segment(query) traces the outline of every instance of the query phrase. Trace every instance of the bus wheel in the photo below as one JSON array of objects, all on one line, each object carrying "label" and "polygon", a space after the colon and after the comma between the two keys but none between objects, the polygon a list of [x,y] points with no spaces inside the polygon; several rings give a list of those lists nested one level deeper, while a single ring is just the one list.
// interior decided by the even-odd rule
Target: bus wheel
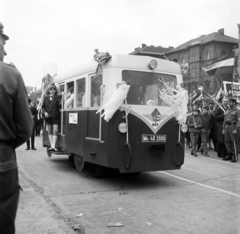
[{"label": "bus wheel", "polygon": [[74,160],[74,155],[71,154],[69,157],[69,164],[72,168],[76,168]]},{"label": "bus wheel", "polygon": [[48,157],[51,158],[52,154],[52,152],[48,150],[50,147],[48,145],[47,148],[46,147]]},{"label": "bus wheel", "polygon": [[140,175],[142,173],[140,172],[131,172],[133,173],[128,173],[129,176],[136,177]]},{"label": "bus wheel", "polygon": [[74,162],[77,170],[81,172],[84,168],[85,162],[83,158],[83,156],[78,155],[74,154]]},{"label": "bus wheel", "polygon": [[94,164],[92,162],[90,169],[91,167],[91,173],[94,178],[100,178],[104,176],[105,174],[105,172],[106,168],[100,165]]}]

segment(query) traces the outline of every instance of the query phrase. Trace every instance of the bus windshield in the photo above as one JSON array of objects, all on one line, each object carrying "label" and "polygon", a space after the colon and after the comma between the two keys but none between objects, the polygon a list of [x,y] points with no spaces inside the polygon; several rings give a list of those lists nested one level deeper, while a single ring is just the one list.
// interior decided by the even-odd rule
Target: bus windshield
[{"label": "bus windshield", "polygon": [[122,78],[126,83],[130,85],[129,93],[128,94],[127,99],[127,103],[131,105],[145,105],[162,106],[166,106],[159,97],[159,90],[162,90],[164,87],[163,82],[162,84],[161,79],[163,79],[167,85],[173,88],[176,88],[176,77],[172,75],[168,75],[159,73],[146,72],[134,71],[128,71],[124,70],[122,73]]}]

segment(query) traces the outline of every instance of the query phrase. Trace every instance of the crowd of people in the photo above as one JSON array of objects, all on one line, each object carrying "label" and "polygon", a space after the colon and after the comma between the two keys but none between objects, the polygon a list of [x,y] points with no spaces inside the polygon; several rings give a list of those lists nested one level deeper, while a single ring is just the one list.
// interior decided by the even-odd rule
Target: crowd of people
[{"label": "crowd of people", "polygon": [[209,158],[209,150],[213,150],[217,152],[218,157],[223,158],[223,160],[231,160],[231,162],[236,162],[238,158],[239,148],[240,133],[239,129],[240,125],[240,110],[237,106],[237,101],[233,96],[229,97],[222,97],[217,101],[202,100],[196,104],[196,103],[189,107],[189,114],[187,119],[188,131],[186,134],[186,144],[187,148],[191,148],[191,155],[196,157],[198,156],[197,152],[199,152]]}]

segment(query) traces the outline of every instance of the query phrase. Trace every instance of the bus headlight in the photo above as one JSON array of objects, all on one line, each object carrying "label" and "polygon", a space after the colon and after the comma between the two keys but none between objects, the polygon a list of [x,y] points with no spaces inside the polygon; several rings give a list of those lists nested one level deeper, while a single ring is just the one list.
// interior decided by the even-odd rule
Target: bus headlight
[{"label": "bus headlight", "polygon": [[149,64],[150,69],[152,69],[152,70],[156,69],[156,68],[158,64],[156,60],[151,60]]},{"label": "bus headlight", "polygon": [[181,130],[184,134],[185,133],[188,131],[188,125],[186,124],[182,124],[181,126]]},{"label": "bus headlight", "polygon": [[125,123],[120,123],[118,128],[121,133],[126,133],[128,129],[127,124]]}]

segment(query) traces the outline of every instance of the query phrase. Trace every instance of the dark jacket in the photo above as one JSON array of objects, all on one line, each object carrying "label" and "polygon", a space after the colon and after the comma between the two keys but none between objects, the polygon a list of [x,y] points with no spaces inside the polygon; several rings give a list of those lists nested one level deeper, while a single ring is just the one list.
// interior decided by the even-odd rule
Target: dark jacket
[{"label": "dark jacket", "polygon": [[15,148],[21,145],[28,140],[31,135],[33,127],[33,121],[32,116],[29,109],[28,103],[28,99],[26,89],[21,75],[15,68],[1,62],[0,63],[0,173],[6,171],[18,168],[16,162]]},{"label": "dark jacket", "polygon": [[38,111],[37,110],[34,106],[30,106],[30,111],[32,115],[34,121],[36,122],[37,120]]},{"label": "dark jacket", "polygon": [[214,118],[215,120],[214,122],[215,136],[216,141],[221,144],[224,144],[224,135],[222,134],[223,128],[223,123],[225,115],[224,114],[223,110],[222,110],[219,106],[216,110]]},{"label": "dark jacket", "polygon": [[[201,127],[202,129],[203,123],[201,118],[198,114],[198,116],[192,116],[194,115],[190,116],[189,117],[187,124],[189,128],[189,132],[200,133],[201,131]],[[197,126],[197,128],[194,127],[194,124],[198,125]]]},{"label": "dark jacket", "polygon": [[44,114],[47,112],[49,116],[49,118],[56,118],[56,119],[60,118],[61,101],[61,95],[55,95],[52,100],[51,102],[50,97],[51,96],[46,96],[44,99],[42,107],[42,110]]},{"label": "dark jacket", "polygon": [[201,114],[200,117],[202,118],[203,124],[202,130],[205,130],[210,131],[212,127],[212,121],[213,123],[212,119],[212,115],[207,113],[205,114]]},{"label": "dark jacket", "polygon": [[27,93],[21,74],[19,73],[17,69],[2,62],[0,62],[0,141],[12,141],[15,148],[21,145],[30,137],[32,132],[33,122],[31,114],[29,109]]}]

